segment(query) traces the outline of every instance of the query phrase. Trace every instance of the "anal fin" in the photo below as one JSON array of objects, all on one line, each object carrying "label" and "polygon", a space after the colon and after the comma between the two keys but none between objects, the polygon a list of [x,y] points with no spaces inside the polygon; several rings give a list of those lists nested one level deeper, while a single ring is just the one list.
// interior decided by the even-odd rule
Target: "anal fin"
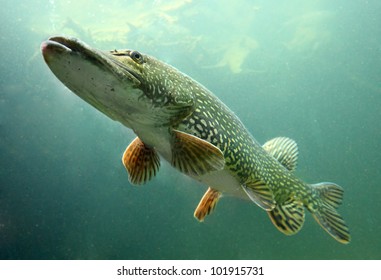
[{"label": "anal fin", "polygon": [[269,187],[264,183],[262,181],[258,180],[258,181],[249,182],[243,185],[242,184],[242,188],[251,200],[260,207],[265,210],[268,211],[272,210],[275,206],[275,202],[273,194]]},{"label": "anal fin", "polygon": [[213,171],[218,171],[223,169],[225,165],[224,155],[220,149],[212,144],[200,138],[177,130],[173,130],[172,149],[172,160],[171,164],[180,171],[186,174],[200,176]]},{"label": "anal fin", "polygon": [[133,184],[139,185],[145,183],[154,177],[159,169],[160,165],[160,159],[155,149],[146,145],[137,137],[130,144],[126,149],[122,157],[122,161],[129,175],[129,181]]},{"label": "anal fin", "polygon": [[295,234],[302,228],[304,221],[305,215],[303,203],[290,198],[290,199],[281,204],[276,205],[274,209],[268,212],[268,214],[272,222],[278,230],[287,235],[291,235]]},{"label": "anal fin", "polygon": [[194,217],[200,221],[200,222],[204,221],[205,217],[213,211],[216,206],[218,201],[222,194],[218,191],[213,189],[214,188],[209,187],[200,201],[194,213]]}]

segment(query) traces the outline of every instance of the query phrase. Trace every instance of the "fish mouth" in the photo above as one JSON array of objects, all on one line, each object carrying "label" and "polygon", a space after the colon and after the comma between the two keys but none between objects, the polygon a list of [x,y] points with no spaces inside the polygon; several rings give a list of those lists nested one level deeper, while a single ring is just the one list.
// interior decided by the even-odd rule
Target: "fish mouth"
[{"label": "fish mouth", "polygon": [[136,72],[115,58],[109,53],[92,48],[85,43],[76,38],[73,38],[61,36],[50,37],[47,41],[42,42],[41,49],[45,62],[49,65],[58,55],[75,55],[79,56],[95,65],[113,73],[119,80],[132,82],[137,88],[141,83],[141,78]]}]

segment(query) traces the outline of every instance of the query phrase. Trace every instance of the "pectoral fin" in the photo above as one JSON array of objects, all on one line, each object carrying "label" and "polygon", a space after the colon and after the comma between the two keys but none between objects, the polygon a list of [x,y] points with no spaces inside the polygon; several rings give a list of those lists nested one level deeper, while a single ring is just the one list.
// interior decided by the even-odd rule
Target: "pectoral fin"
[{"label": "pectoral fin", "polygon": [[194,217],[200,221],[200,222],[204,221],[205,217],[213,211],[216,206],[218,201],[222,194],[218,191],[213,189],[214,188],[209,187],[200,201],[194,213]]},{"label": "pectoral fin", "polygon": [[200,138],[177,130],[173,130],[172,145],[172,165],[183,173],[190,175],[200,176],[213,171],[218,171],[223,169],[225,165],[225,161],[224,156],[220,149],[212,144]]},{"label": "pectoral fin", "polygon": [[273,194],[269,187],[264,183],[260,181],[255,181],[253,182],[249,182],[243,185],[242,184],[242,188],[251,200],[255,203],[260,207],[267,211],[268,211],[272,210],[275,206],[275,202]]},{"label": "pectoral fin", "polygon": [[140,185],[138,184],[143,184],[153,178],[156,174],[159,169],[160,165],[160,159],[157,153],[153,148],[146,145],[137,137],[130,144],[126,149],[122,157],[122,161],[129,175],[129,181],[133,184]]}]

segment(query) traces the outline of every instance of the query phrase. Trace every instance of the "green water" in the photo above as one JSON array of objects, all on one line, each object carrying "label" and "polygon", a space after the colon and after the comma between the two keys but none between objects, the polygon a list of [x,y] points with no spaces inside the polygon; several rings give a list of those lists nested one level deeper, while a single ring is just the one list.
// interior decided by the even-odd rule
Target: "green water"
[{"label": "green water", "polygon": [[[331,1],[327,0],[307,1],[113,1],[17,1],[2,0],[0,14],[0,160],[0,259],[381,259],[381,193],[379,164],[381,159],[381,1]],[[179,173],[165,162],[155,179],[142,187],[131,186],[121,161],[122,152],[135,136],[131,131],[101,114],[66,89],[53,75],[43,61],[39,48],[42,41],[55,34],[64,34],[80,38],[95,47],[107,50],[129,48],[153,55],[177,67],[209,88],[237,114],[260,143],[277,136],[286,136],[297,140],[300,154],[297,175],[309,183],[331,181],[341,185],[345,190],[343,205],[339,209],[351,230],[352,242],[348,245],[342,245],[329,236],[308,213],[302,230],[294,236],[288,237],[277,231],[264,211],[252,203],[229,197],[221,199],[214,213],[200,224],[193,217],[193,212],[206,188]]]}]

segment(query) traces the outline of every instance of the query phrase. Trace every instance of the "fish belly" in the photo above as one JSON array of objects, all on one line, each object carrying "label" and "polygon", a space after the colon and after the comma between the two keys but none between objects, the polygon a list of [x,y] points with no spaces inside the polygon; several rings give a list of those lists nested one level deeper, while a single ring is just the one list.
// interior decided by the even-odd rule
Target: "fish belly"
[{"label": "fish belly", "polygon": [[[233,176],[229,170],[225,166],[225,169],[218,171],[210,172],[206,174],[201,176],[196,176],[190,175],[188,176],[210,187],[223,193],[224,195],[233,196],[246,199],[248,198],[246,194],[242,189],[240,182]],[[155,148],[162,158],[171,163],[172,159],[172,153],[170,143],[170,136],[167,128],[154,128],[151,127],[147,128],[134,129],[135,132],[142,141],[146,144]]]},{"label": "fish belly", "polygon": [[214,189],[219,191],[225,195],[237,197],[245,199],[249,199],[243,190],[239,181],[225,168],[221,171],[211,172],[199,177],[193,178],[201,182]]}]

